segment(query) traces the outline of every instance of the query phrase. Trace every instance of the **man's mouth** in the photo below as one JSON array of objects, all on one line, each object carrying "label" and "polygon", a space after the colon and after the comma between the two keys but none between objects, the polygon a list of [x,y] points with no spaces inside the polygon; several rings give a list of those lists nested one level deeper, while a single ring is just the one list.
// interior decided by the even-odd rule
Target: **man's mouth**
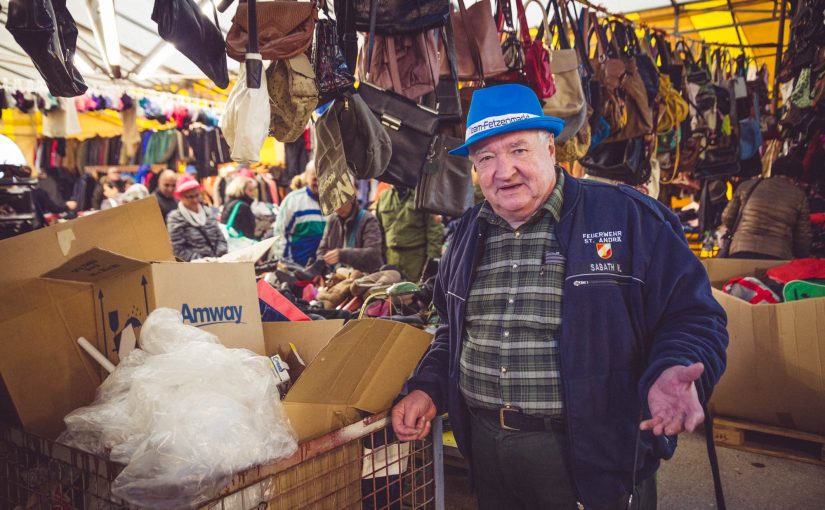
[{"label": "man's mouth", "polygon": [[499,191],[503,191],[505,192],[512,191],[519,188],[519,187],[523,185],[523,184],[518,183],[516,184],[512,184],[499,187]]}]

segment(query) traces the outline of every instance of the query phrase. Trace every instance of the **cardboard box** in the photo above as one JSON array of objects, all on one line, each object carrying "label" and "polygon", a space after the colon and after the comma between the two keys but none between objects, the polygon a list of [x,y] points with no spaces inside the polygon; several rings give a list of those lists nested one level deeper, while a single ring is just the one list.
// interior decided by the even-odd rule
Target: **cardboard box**
[{"label": "cardboard box", "polygon": [[771,305],[767,304],[752,305],[743,300],[724,293],[720,289],[728,279],[786,263],[781,261],[722,259],[703,261],[712,284],[714,296],[727,312],[730,341],[727,368],[714,392],[711,402],[711,410],[718,415],[765,423],[818,434],[825,434],[825,297]]},{"label": "cardboard box", "polygon": [[[389,409],[408,378],[431,343],[432,335],[408,325],[381,319],[364,319],[350,322],[331,337],[313,358],[312,354],[330,333],[331,321],[316,321],[308,323],[264,323],[267,349],[279,349],[293,341],[304,359],[312,359],[299,379],[289,391],[284,401],[286,411],[301,442],[341,428],[361,419],[361,412],[376,413]],[[268,354],[279,354],[271,350]]]},{"label": "cardboard box", "polygon": [[265,353],[252,263],[215,263],[191,264],[174,262],[171,245],[155,199],[150,198],[0,242],[0,259],[11,263],[0,265],[0,412],[0,420],[17,424],[38,435],[53,439],[63,428],[63,417],[74,409],[91,403],[96,389],[106,374],[75,342],[82,335],[116,363],[120,334],[129,324],[138,329],[152,309],[165,306],[179,309],[190,322],[214,333],[229,347],[245,347],[261,354]]}]

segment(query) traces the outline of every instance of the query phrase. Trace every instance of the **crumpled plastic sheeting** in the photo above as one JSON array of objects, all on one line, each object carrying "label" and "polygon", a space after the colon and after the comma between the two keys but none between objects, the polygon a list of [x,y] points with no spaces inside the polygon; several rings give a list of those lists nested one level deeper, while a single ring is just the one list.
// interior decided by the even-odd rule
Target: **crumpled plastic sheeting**
[{"label": "crumpled plastic sheeting", "polygon": [[232,473],[290,456],[297,449],[297,440],[280,402],[275,377],[267,358],[244,349],[229,349],[222,346],[214,335],[183,323],[181,314],[171,309],[158,309],[150,314],[141,330],[140,347],[127,355],[99,388],[92,404],[74,411],[65,418],[67,429],[57,441],[127,465],[111,485],[113,494],[137,506],[160,509],[172,509],[198,506],[213,497],[230,481]]}]

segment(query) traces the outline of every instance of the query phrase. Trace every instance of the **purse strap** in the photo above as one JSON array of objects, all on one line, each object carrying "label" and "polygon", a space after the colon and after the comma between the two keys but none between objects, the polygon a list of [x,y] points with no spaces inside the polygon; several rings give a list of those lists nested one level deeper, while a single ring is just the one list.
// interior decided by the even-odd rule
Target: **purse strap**
[{"label": "purse strap", "polygon": [[444,41],[444,45],[451,78],[457,83],[458,79],[457,59],[452,23],[448,22],[442,28],[442,36]]},{"label": "purse strap", "polygon": [[[262,72],[262,56],[259,52],[258,41],[257,13],[256,8],[256,0],[247,0],[248,33],[247,50],[244,64],[246,67],[246,84],[248,89],[259,89],[261,86]],[[216,25],[218,21],[217,12],[214,6],[214,2],[212,2]]]}]

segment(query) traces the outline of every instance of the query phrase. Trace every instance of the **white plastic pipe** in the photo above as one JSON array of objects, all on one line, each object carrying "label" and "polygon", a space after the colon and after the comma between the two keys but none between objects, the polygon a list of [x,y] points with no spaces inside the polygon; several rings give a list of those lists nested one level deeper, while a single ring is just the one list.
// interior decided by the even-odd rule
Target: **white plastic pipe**
[{"label": "white plastic pipe", "polygon": [[77,341],[80,346],[88,353],[105,369],[110,373],[115,370],[115,365],[112,363],[101,353],[86,339],[83,337],[79,337]]}]

